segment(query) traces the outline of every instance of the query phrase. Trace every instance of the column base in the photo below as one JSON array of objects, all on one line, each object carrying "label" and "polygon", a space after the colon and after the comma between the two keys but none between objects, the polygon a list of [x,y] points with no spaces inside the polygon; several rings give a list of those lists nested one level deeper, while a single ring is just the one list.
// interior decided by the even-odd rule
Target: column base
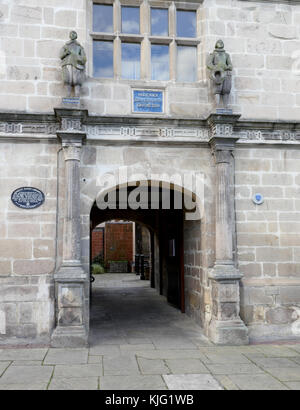
[{"label": "column base", "polygon": [[66,328],[58,326],[54,331],[51,338],[51,346],[57,348],[65,348],[88,347],[88,335],[84,327],[82,326],[66,327]]},{"label": "column base", "polygon": [[212,320],[209,327],[209,337],[212,342],[219,345],[245,345],[249,344],[248,331],[247,327],[245,325],[242,320],[224,321]]}]

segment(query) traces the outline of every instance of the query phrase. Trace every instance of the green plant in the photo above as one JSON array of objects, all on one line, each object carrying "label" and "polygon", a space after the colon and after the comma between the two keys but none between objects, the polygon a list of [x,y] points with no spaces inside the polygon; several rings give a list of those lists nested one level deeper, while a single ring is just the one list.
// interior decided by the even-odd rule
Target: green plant
[{"label": "green plant", "polygon": [[93,264],[104,265],[104,258],[102,253],[99,253],[98,255],[93,258],[92,263]]},{"label": "green plant", "polygon": [[96,263],[92,264],[92,272],[93,276],[95,274],[101,274],[105,273],[105,270],[103,266],[99,264],[94,264]]}]

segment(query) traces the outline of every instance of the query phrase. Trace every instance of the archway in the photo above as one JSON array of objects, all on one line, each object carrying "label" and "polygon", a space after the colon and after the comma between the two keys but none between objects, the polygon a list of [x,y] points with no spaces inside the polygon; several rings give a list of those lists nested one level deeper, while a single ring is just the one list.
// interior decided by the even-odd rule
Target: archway
[{"label": "archway", "polygon": [[[150,284],[160,295],[164,296],[167,302],[184,313],[187,309],[190,313],[196,303],[197,307],[201,306],[200,300],[195,301],[195,291],[191,277],[194,273],[185,266],[185,259],[188,266],[192,251],[197,251],[197,246],[200,236],[200,221],[198,217],[191,221],[186,221],[188,212],[195,214],[196,205],[191,196],[189,200],[194,205],[188,209],[186,208],[187,202],[184,198],[184,190],[177,187],[167,187],[162,183],[155,183],[154,188],[150,181],[137,182],[135,186],[115,187],[103,192],[98,196],[91,209],[90,216],[90,233],[97,226],[107,221],[131,221],[148,228],[151,239],[151,255]],[[132,203],[135,188],[139,186],[139,193],[135,196],[136,204]],[[188,245],[185,249],[184,240],[188,232]],[[195,244],[191,247],[193,239]]]}]

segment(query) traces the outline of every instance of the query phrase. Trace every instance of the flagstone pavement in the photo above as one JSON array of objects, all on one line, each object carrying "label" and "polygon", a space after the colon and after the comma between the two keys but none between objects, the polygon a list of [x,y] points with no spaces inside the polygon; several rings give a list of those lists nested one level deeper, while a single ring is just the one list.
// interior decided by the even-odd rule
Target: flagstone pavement
[{"label": "flagstone pavement", "polygon": [[201,329],[189,318],[173,307],[167,304],[166,300],[150,287],[148,281],[142,281],[135,274],[104,274],[97,277],[93,286],[91,314],[91,326],[89,348],[70,348],[58,349],[46,347],[32,348],[0,348],[0,390],[200,390],[300,390],[300,341],[242,346],[215,346],[205,338]]}]

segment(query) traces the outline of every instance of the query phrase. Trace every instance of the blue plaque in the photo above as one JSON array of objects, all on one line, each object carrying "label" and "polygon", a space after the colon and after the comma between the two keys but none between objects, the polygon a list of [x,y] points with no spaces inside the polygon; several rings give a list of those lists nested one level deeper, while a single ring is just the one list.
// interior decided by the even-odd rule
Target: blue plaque
[{"label": "blue plaque", "polygon": [[256,193],[253,197],[253,199],[252,197],[254,203],[258,205],[259,205],[263,204],[264,200],[263,194],[262,196],[260,193]]},{"label": "blue plaque", "polygon": [[163,113],[163,91],[149,90],[133,90],[133,112],[158,113]]},{"label": "blue plaque", "polygon": [[44,203],[45,200],[45,196],[43,192],[38,189],[30,187],[24,187],[17,189],[12,193],[11,198],[12,202],[17,206],[24,209],[32,209],[36,208],[40,206]]}]

